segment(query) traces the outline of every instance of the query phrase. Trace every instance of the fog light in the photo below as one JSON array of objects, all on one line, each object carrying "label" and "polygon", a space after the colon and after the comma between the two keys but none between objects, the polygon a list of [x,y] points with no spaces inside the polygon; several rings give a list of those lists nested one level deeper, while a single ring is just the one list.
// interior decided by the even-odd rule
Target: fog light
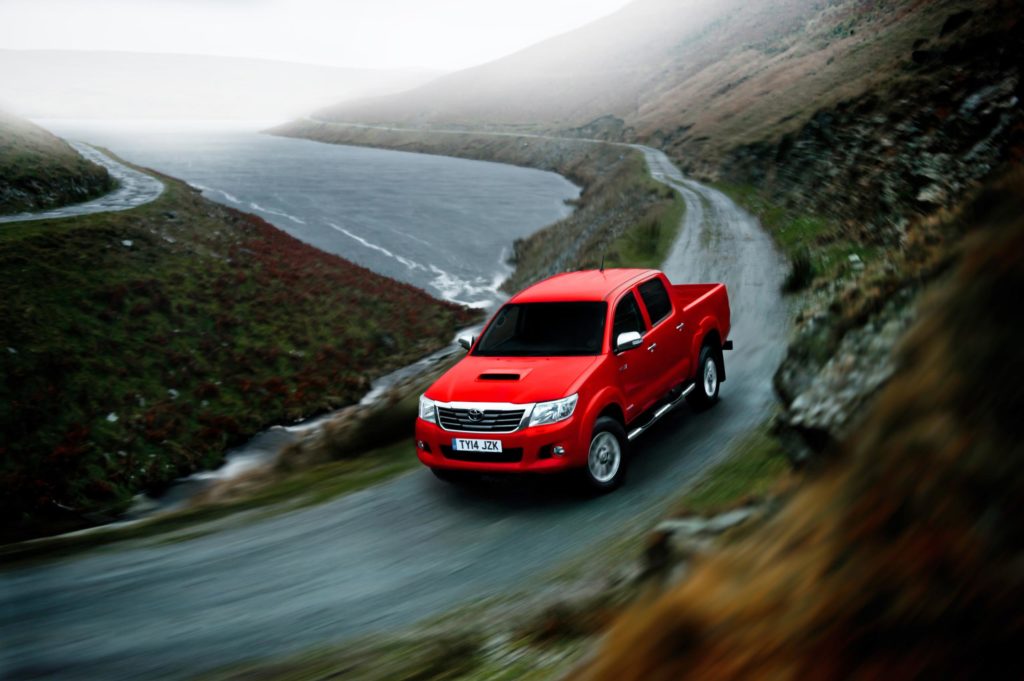
[{"label": "fog light", "polygon": [[565,450],[563,446],[557,445],[552,448],[552,453],[556,456],[562,456],[565,454]]},{"label": "fog light", "polygon": [[418,440],[416,444],[418,448],[427,452],[431,451],[429,444],[422,440]]}]

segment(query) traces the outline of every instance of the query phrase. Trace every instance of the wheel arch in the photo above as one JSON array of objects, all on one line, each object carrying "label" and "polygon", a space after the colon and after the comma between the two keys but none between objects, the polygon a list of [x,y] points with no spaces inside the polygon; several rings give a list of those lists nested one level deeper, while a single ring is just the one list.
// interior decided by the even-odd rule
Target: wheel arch
[{"label": "wheel arch", "polygon": [[[693,356],[698,359],[700,351],[703,347],[707,346],[711,348],[714,356],[720,382],[726,381],[726,372],[722,347],[723,341],[717,326],[710,318],[706,318],[702,323],[700,332],[696,336],[693,351]],[[701,370],[699,367],[695,367],[695,374]]]}]

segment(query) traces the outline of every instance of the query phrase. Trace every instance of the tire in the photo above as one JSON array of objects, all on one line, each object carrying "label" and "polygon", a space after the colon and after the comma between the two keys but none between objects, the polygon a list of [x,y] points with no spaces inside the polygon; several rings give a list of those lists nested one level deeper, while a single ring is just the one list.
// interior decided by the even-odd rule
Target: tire
[{"label": "tire", "polygon": [[688,402],[694,410],[701,411],[708,409],[718,401],[720,385],[719,374],[719,360],[712,346],[704,345],[699,354],[694,388],[687,397]]},{"label": "tire", "polygon": [[615,419],[608,417],[599,417],[595,423],[592,435],[586,463],[583,468],[583,481],[590,491],[603,494],[614,490],[624,482],[626,473],[628,440],[623,426]]}]

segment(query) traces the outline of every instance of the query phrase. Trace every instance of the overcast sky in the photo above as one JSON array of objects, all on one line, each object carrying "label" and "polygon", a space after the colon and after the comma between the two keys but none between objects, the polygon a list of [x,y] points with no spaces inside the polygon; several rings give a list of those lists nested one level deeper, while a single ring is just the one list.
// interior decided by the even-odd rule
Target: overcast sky
[{"label": "overcast sky", "polygon": [[0,0],[0,49],[68,49],[166,52],[254,57],[362,68],[407,68],[453,70],[484,63],[613,12],[628,0],[89,0]]}]

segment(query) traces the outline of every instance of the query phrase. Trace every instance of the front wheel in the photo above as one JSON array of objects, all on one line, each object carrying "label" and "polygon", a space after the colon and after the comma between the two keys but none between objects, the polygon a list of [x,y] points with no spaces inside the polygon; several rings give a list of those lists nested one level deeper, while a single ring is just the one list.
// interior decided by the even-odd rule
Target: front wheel
[{"label": "front wheel", "polygon": [[712,347],[705,345],[700,351],[698,359],[698,371],[695,379],[696,385],[687,397],[689,404],[698,411],[708,409],[718,400],[720,383],[719,378],[719,369],[718,360]]},{"label": "front wheel", "polygon": [[595,423],[587,458],[587,463],[583,470],[585,482],[591,490],[601,493],[609,492],[621,485],[625,478],[626,468],[626,449],[628,441],[622,425],[617,421],[608,417],[600,417]]}]

